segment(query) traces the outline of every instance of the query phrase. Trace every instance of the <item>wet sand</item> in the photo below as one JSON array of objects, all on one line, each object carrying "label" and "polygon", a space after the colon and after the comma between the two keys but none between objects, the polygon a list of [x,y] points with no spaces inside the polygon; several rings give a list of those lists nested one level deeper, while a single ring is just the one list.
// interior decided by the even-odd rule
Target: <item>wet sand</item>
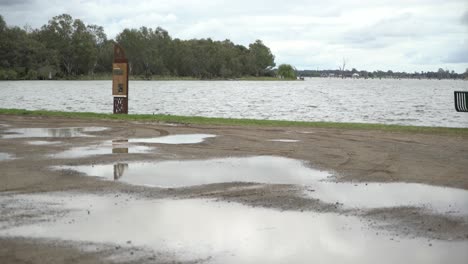
[{"label": "wet sand", "polygon": [[[328,173],[327,181],[354,185],[366,192],[377,183],[407,183],[454,188],[455,192],[468,190],[468,136],[462,136],[316,128],[246,127],[224,126],[180,125],[120,121],[69,119],[46,117],[0,116],[0,152],[4,158],[0,163],[0,189],[2,198],[9,199],[20,195],[31,195],[49,193],[68,193],[111,196],[124,194],[139,199],[152,200],[207,199],[227,203],[233,203],[261,209],[272,209],[276,211],[325,213],[356,217],[364,222],[368,232],[386,232],[393,242],[401,237],[425,240],[424,245],[449,242],[466,244],[468,240],[468,216],[453,209],[449,199],[442,212],[436,213],[411,204],[391,207],[379,206],[368,208],[347,206],[346,202],[334,197],[329,201],[313,194],[320,194],[321,189],[314,189],[309,186],[285,182],[217,182],[188,186],[148,186],[85,176],[83,172],[75,171],[73,167],[107,164],[127,164],[129,173],[133,164],[157,162],[163,165],[173,162],[200,161],[225,158],[276,157],[303,161],[305,166]],[[48,263],[91,263],[115,261],[112,256],[129,263],[165,263],[175,261],[191,263],[210,262],[204,255],[184,259],[170,251],[148,252],[143,247],[133,246],[118,249],[105,243],[85,242],[99,248],[88,251],[77,248],[75,243],[60,243],[53,239],[10,237],[0,237],[0,262],[5,263],[42,263],[45,256]],[[8,207],[5,201],[0,208],[0,230],[23,224],[34,224],[60,218],[50,211],[32,210],[20,202],[20,209]],[[56,132],[49,137],[18,137],[19,128],[56,128],[61,127],[83,127],[106,128],[106,130],[94,129],[77,134]],[[179,134],[202,134],[217,135],[191,144],[165,144],[164,140],[151,141],[147,139]],[[381,195],[377,191],[372,191],[368,199]],[[78,148],[79,155],[69,154],[74,148]],[[463,260],[467,255],[462,255],[452,261]],[[52,217],[44,220],[39,217],[44,215]],[[126,171],[123,165],[116,170]],[[51,169],[62,166],[68,169]]]}]

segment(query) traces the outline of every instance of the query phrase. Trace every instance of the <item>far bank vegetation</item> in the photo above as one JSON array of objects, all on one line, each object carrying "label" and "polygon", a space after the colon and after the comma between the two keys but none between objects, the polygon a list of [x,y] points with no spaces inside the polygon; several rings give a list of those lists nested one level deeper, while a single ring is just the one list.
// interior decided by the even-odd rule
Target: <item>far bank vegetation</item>
[{"label": "far bank vegetation", "polygon": [[267,78],[276,76],[275,65],[275,58],[270,49],[260,39],[246,46],[236,44],[229,40],[217,41],[210,39],[199,39],[183,40],[171,37],[167,31],[159,27],[154,29],[145,27],[137,29],[128,28],[119,33],[115,39],[108,39],[102,26],[94,25],[87,25],[79,19],[75,19],[66,13],[52,18],[47,24],[38,29],[14,27],[9,27],[0,14],[0,79],[8,80],[25,79],[29,80],[44,79],[84,79],[88,78],[105,79],[111,76],[113,53],[113,46],[116,42],[122,45],[129,60],[130,74],[136,78],[149,79],[156,75],[161,78],[200,79]]}]

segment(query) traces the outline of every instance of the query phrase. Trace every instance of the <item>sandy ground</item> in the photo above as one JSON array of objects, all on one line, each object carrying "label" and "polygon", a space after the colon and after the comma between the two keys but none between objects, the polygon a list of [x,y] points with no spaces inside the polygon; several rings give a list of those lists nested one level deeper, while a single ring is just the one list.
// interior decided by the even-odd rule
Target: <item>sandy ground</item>
[{"label": "sandy ground", "polygon": [[[120,121],[67,119],[47,117],[0,116],[0,123],[11,127],[0,127],[0,131],[10,128],[33,127],[73,127],[92,126],[107,127],[111,130],[88,133],[97,136],[92,138],[81,137],[65,139],[60,138],[48,140],[62,141],[67,144],[36,146],[25,144],[31,138],[9,139],[0,139],[0,151],[13,154],[20,158],[0,162],[0,192],[28,193],[58,191],[74,191],[90,193],[123,192],[150,198],[213,198],[255,206],[274,208],[285,210],[330,212],[361,215],[378,228],[380,219],[395,220],[383,228],[430,239],[468,240],[468,219],[432,215],[412,207],[369,210],[345,210],[336,204],[327,204],[317,200],[303,198],[297,194],[304,191],[302,187],[291,185],[276,185],[245,183],[227,183],[206,185],[194,187],[163,189],[128,185],[118,182],[104,181],[91,177],[77,177],[73,171],[50,171],[49,167],[55,165],[71,165],[109,163],[119,160],[178,160],[265,155],[281,156],[307,161],[317,168],[334,172],[337,181],[354,182],[408,182],[451,187],[468,190],[468,136],[462,136],[335,129],[312,128],[250,127],[188,125],[177,125]],[[0,238],[0,263],[89,263],[106,262],[103,257],[114,254],[112,248],[103,248],[96,252],[82,252],[68,244],[15,238]],[[136,138],[189,133],[207,133],[218,135],[199,144],[175,145],[157,145],[157,153],[105,155],[76,159],[49,159],[45,155],[68,149],[71,146],[86,146],[98,140],[110,140],[118,138]],[[11,220],[7,209],[1,208],[0,221]],[[271,142],[270,139],[294,139],[300,142],[293,143]],[[154,263],[155,257],[144,259],[123,261]],[[157,263],[171,262],[171,258],[159,256]],[[23,216],[15,216],[19,222]]]}]

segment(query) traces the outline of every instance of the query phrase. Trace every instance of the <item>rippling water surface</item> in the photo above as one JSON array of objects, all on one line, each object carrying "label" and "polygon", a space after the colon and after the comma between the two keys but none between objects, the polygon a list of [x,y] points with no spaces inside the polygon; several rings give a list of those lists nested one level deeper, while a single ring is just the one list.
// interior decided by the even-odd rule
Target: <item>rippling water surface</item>
[{"label": "rippling water surface", "polygon": [[[313,78],[302,82],[268,81],[130,81],[129,112],[140,114],[166,114],[196,116],[311,121],[357,122],[433,126],[468,127],[468,113],[457,113],[454,109],[453,92],[457,90],[468,91],[468,81],[437,80],[364,80]],[[19,108],[32,110],[39,109],[69,111],[112,112],[111,81],[0,81],[0,108]]]}]

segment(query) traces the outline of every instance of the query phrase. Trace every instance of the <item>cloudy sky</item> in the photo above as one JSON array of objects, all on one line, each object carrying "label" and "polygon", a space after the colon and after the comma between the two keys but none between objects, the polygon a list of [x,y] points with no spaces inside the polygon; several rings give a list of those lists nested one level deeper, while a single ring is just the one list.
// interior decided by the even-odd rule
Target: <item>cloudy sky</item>
[{"label": "cloudy sky", "polygon": [[349,68],[373,70],[436,71],[441,68],[463,72],[468,68],[468,0],[296,0],[292,1],[280,0],[158,0],[154,1],[146,0],[130,1],[112,0],[90,1],[84,0],[50,1],[28,0],[0,0],[0,13],[9,25],[40,27],[55,15],[66,13],[81,19],[88,24],[96,24],[104,27],[108,37],[112,38],[125,28],[137,28],[141,26],[154,27],[159,26],[169,31],[172,37],[181,39],[198,38],[211,38],[215,40],[229,39],[236,43],[246,45],[260,39],[271,48],[276,57],[276,63],[289,63],[300,69],[337,69],[343,58],[347,58]]}]

